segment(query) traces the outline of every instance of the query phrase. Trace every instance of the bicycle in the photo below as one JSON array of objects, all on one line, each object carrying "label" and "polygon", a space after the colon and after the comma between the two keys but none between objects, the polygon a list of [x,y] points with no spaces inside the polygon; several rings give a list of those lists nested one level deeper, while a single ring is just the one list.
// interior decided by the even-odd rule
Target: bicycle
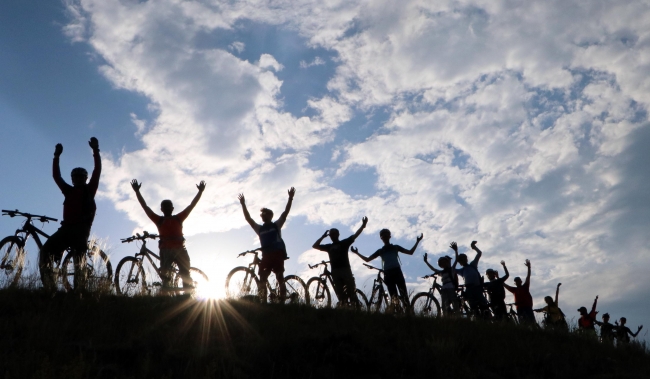
[{"label": "bicycle", "polygon": [[[262,248],[258,248],[240,253],[237,258],[250,254],[254,255],[253,261],[246,266],[238,266],[231,270],[227,276],[225,286],[227,297],[237,299],[259,299],[262,293],[259,288],[260,280],[256,274],[257,267],[261,261],[259,254]],[[301,278],[295,275],[286,275],[284,279],[286,290],[286,296],[283,302],[293,304],[309,304],[309,295],[307,291],[307,286]],[[267,294],[265,299],[260,299],[263,302],[277,303],[281,302],[279,283],[275,279],[273,282],[267,281]]]},{"label": "bicycle", "polygon": [[378,313],[385,313],[404,314],[409,310],[410,306],[408,303],[402,304],[403,300],[399,297],[390,299],[388,292],[384,289],[384,278],[381,276],[384,274],[384,270],[364,263],[363,265],[370,269],[377,270],[378,272],[376,277],[373,282],[373,287],[370,298],[368,301],[368,307],[370,311]]},{"label": "bicycle", "polygon": [[140,251],[133,256],[129,256],[125,257],[118,263],[115,275],[115,287],[118,294],[128,296],[144,295],[173,294],[187,293],[194,294],[207,284],[209,280],[206,274],[198,268],[190,267],[190,273],[193,282],[190,287],[185,283],[179,287],[181,279],[177,263],[172,264],[170,275],[170,287],[164,287],[162,281],[152,281],[147,278],[144,267],[145,257],[159,278],[163,277],[160,267],[155,263],[154,259],[160,262],[160,256],[148,249],[146,245],[148,239],[154,240],[160,237],[156,234],[150,234],[145,230],[141,236],[138,232],[136,235],[127,238],[121,239],[121,243],[128,243],[136,241],[142,241]]},{"label": "bicycle", "polygon": [[[26,219],[21,228],[17,230],[13,236],[8,236],[0,241],[0,288],[16,286],[20,278],[24,267],[26,254],[25,246],[30,236],[34,239],[40,254],[43,244],[39,236],[46,238],[51,237],[34,225],[32,220],[37,220],[43,223],[59,221],[57,219],[45,216],[21,212],[17,210],[2,210],[2,215],[26,217]],[[106,254],[97,246],[93,243],[89,243],[87,253],[81,256],[81,260],[78,264],[84,267],[83,275],[87,283],[96,288],[100,288],[111,283],[113,274],[112,265]],[[68,248],[67,253],[61,261],[57,262],[53,270],[57,278],[61,279],[62,290],[69,291],[74,288],[74,280],[69,280],[75,276],[75,261],[80,259]]]},{"label": "bicycle", "polygon": [[519,323],[518,316],[516,312],[513,308],[515,305],[515,303],[506,303],[506,306],[510,308],[506,314],[506,316],[508,321],[514,323],[512,324],[518,325]]},{"label": "bicycle", "polygon": [[[440,295],[441,293],[442,286],[437,283],[438,277],[435,273],[431,275],[426,275],[421,278],[425,279],[434,278],[434,282],[428,292],[420,292],[414,296],[411,302],[411,307],[415,315],[425,317],[440,317],[441,313],[441,309],[440,304],[434,294],[436,289]],[[445,314],[450,311],[450,309],[446,309]]]},{"label": "bicycle", "polygon": [[[331,294],[327,282],[328,280],[333,289],[335,288],[331,273],[328,268],[329,261],[323,261],[322,262],[314,265],[308,265],[309,269],[313,269],[322,266],[324,267],[323,271],[317,276],[310,278],[307,283],[307,290],[310,300],[310,305],[316,308],[327,308],[331,306]],[[355,292],[356,296],[356,300],[351,304],[348,302],[342,302],[340,298],[337,307],[348,307],[360,310],[369,310],[367,296],[360,290],[356,288]]]},{"label": "bicycle", "polygon": [[487,301],[485,298],[487,293],[484,289],[482,297],[484,297],[485,301],[484,305],[477,308],[472,308],[466,295],[465,289],[465,285],[458,285],[457,291],[460,304],[460,309],[459,315],[466,318],[471,319],[478,319],[486,321],[491,321],[494,317]]}]

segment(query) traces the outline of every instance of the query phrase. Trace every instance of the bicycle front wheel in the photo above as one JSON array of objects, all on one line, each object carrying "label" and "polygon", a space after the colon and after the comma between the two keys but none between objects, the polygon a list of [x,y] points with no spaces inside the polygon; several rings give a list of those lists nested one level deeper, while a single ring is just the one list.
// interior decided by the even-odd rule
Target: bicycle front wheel
[{"label": "bicycle front wheel", "polygon": [[0,288],[4,288],[16,286],[21,276],[24,265],[25,255],[23,247],[23,241],[19,238],[15,236],[9,236],[0,241]]},{"label": "bicycle front wheel", "polygon": [[331,306],[331,297],[329,289],[327,285],[324,280],[319,277],[312,277],[307,283],[307,288],[309,299],[309,304],[315,308],[326,308]]},{"label": "bicycle front wheel", "polygon": [[190,267],[189,271],[191,279],[191,283],[184,283],[181,277],[176,262],[172,266],[172,277],[171,282],[172,288],[163,289],[163,291],[170,295],[186,293],[187,294],[199,294],[206,289],[209,283],[209,280],[206,274],[198,268]]},{"label": "bicycle front wheel", "polygon": [[131,296],[142,295],[146,293],[146,282],[145,273],[141,263],[136,257],[125,257],[118,263],[114,278],[114,282],[116,290],[119,295]]},{"label": "bicycle front wheel", "polygon": [[[89,249],[85,257],[85,278],[84,278],[86,289],[90,291],[110,291],[113,274],[112,266],[106,254],[96,246],[93,246],[92,249]],[[73,253],[70,250],[62,262],[60,274],[62,287],[66,291],[71,291],[74,287],[75,266]]]},{"label": "bicycle front wheel", "polygon": [[227,297],[235,299],[246,298],[252,299],[258,297],[259,280],[253,271],[246,267],[240,266],[231,270],[226,279],[225,288]]},{"label": "bicycle front wheel", "polygon": [[370,309],[366,295],[360,290],[356,289],[355,293],[356,295],[356,299],[357,303],[352,305],[356,310],[363,311],[369,311]]},{"label": "bicycle front wheel", "polygon": [[411,303],[411,307],[413,312],[416,316],[429,317],[439,317],[441,313],[440,312],[440,306],[438,300],[433,296],[428,293],[423,292],[415,295]]},{"label": "bicycle front wheel", "polygon": [[309,304],[309,294],[307,290],[307,286],[301,278],[295,275],[289,275],[284,278],[286,290],[286,295],[285,304]]}]

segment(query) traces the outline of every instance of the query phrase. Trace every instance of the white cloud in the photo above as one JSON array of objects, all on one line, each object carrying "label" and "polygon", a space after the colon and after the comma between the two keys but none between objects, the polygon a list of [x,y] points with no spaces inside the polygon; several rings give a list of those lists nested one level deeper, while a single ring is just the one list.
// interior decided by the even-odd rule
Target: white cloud
[{"label": "white cloud", "polygon": [[308,63],[306,61],[302,60],[299,62],[299,67],[304,69],[307,68],[314,66],[324,65],[326,62],[321,58],[317,56],[314,59],[312,62]]}]

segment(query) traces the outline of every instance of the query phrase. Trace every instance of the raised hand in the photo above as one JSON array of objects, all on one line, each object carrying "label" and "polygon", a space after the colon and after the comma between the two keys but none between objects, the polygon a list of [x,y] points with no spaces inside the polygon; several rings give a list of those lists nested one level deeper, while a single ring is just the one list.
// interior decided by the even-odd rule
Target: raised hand
[{"label": "raised hand", "polygon": [[503,260],[500,262],[503,267],[506,267],[506,264],[504,260]]},{"label": "raised hand", "polygon": [[476,247],[477,241],[472,241],[470,247],[473,249],[477,248]]},{"label": "raised hand", "polygon": [[558,283],[557,285],[558,289],[562,284],[563,283]]},{"label": "raised hand", "polygon": [[525,266],[527,267],[531,267],[531,264],[529,259],[526,259],[525,262]]},{"label": "raised hand", "polygon": [[63,148],[62,144],[58,143],[55,147],[54,157],[59,157],[62,153],[63,152]]},{"label": "raised hand", "polygon": [[362,225],[365,227],[368,221],[368,218],[364,216],[362,219]]},{"label": "raised hand", "polygon": [[245,198],[243,193],[240,193],[238,196],[238,198],[241,204],[244,205],[245,205]]},{"label": "raised hand", "polygon": [[293,199],[294,196],[296,191],[294,187],[291,187],[288,191],[289,198],[292,199]]},{"label": "raised hand", "polygon": [[197,189],[201,192],[205,191],[206,185],[205,181],[201,181],[197,186],[196,184]]},{"label": "raised hand", "polygon": [[643,325],[641,325],[638,327],[637,334],[643,327]]},{"label": "raised hand", "polygon": [[324,238],[328,236],[329,234],[329,230],[326,230],[322,236],[321,238]]},{"label": "raised hand", "polygon": [[351,247],[351,251],[356,254],[358,254],[358,249],[356,247],[352,246]]},{"label": "raised hand", "polygon": [[91,137],[91,139],[89,141],[89,146],[94,150],[98,150],[99,148],[99,146],[97,138],[93,137]]},{"label": "raised hand", "polygon": [[137,179],[133,179],[131,182],[131,185],[133,189],[135,192],[139,192],[140,189],[142,185],[142,183],[138,183]]},{"label": "raised hand", "polygon": [[451,242],[450,247],[452,249],[457,252],[458,250],[457,243],[455,242]]},{"label": "raised hand", "polygon": [[421,233],[419,237],[416,238],[416,242],[419,243],[423,238],[423,233]]}]

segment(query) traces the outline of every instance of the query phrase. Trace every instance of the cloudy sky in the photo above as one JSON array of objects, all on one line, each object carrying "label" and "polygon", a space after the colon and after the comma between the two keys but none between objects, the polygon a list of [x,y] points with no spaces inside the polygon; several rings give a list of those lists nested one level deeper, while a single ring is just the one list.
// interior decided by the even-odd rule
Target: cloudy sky
[{"label": "cloudy sky", "polygon": [[[427,287],[418,277],[429,273],[421,260],[425,251],[435,258],[450,253],[449,242],[458,241],[464,252],[473,238],[484,251],[481,272],[505,259],[513,276],[525,275],[524,259],[533,263],[532,290],[537,306],[562,281],[560,305],[571,318],[600,295],[599,311],[627,317],[631,326],[650,323],[649,228],[650,224],[650,131],[647,111],[650,101],[650,10],[644,1],[360,1],[182,1],[72,0],[45,2],[10,0],[0,4],[0,65],[1,207],[60,217],[62,198],[49,174],[54,144],[63,143],[62,172],[77,166],[92,167],[89,136],[98,137],[104,162],[94,234],[106,240],[114,262],[136,249],[118,242],[135,231],[155,229],[140,208],[128,183],[133,177],[143,181],[143,195],[155,209],[162,199],[171,198],[179,211],[190,202],[201,179],[209,183],[202,199],[184,226],[193,265],[204,269],[220,287],[229,269],[244,262],[236,253],[257,246],[256,237],[244,220],[236,196],[243,191],[255,218],[262,205],[281,213],[291,185],[298,190],[284,235],[290,250],[286,272],[312,276],[306,265],[327,257],[310,247],[326,228],[338,227],[343,235],[354,232],[364,215],[371,220],[356,246],[367,255],[381,246],[377,231],[389,227],[396,242],[410,248],[419,232],[425,236],[415,255],[401,260],[412,290]],[[359,287],[369,290],[373,275],[352,257]],[[0,226],[6,235],[18,226],[18,220],[3,217]]]}]

